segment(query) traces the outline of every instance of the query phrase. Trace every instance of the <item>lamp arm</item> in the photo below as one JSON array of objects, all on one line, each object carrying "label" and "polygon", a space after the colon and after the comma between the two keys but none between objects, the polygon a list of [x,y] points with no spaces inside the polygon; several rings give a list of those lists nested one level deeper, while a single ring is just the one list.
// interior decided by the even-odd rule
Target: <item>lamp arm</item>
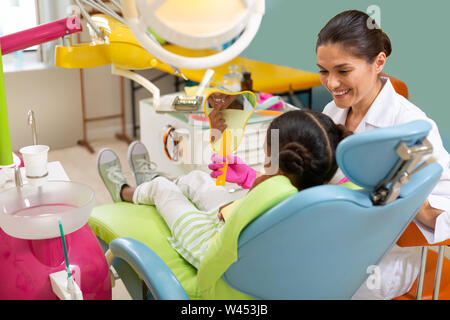
[{"label": "lamp arm", "polygon": [[127,70],[119,68],[113,64],[112,65],[111,70],[112,74],[122,76],[130,79],[140,84],[141,85],[150,92],[152,93],[153,97],[153,104],[155,107],[159,106],[160,100],[160,89],[147,79],[140,75],[134,72]]}]

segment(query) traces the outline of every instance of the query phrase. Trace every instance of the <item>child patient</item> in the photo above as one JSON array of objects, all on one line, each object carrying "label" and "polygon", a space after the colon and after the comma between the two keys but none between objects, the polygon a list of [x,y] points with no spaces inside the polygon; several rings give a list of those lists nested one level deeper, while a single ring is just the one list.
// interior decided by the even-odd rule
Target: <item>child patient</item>
[{"label": "child patient", "polygon": [[[142,143],[136,142],[130,145],[128,160],[136,176],[136,188],[129,186],[122,172],[117,155],[111,149],[103,149],[98,155],[98,165],[100,174],[114,201],[125,201],[143,205],[155,205],[171,231],[172,237],[168,238],[175,250],[194,266],[198,267],[209,245],[221,230],[224,223],[222,212],[233,206],[233,197],[224,187],[216,185],[214,177],[218,176],[218,169],[222,166],[220,157],[213,155],[213,162],[208,166],[212,170],[211,175],[202,171],[193,171],[172,181],[156,174],[149,167],[149,157],[147,151]],[[341,125],[337,125],[327,116],[319,112],[298,110],[287,112],[273,120],[268,129],[266,139],[266,157],[270,158],[272,135],[278,129],[279,150],[273,150],[274,153],[278,152],[278,171],[271,174],[264,174],[257,177],[256,172],[236,157],[234,163],[229,163],[227,173],[227,181],[235,182],[244,188],[251,189],[272,176],[284,174],[298,190],[328,183],[336,172],[335,150],[339,142],[351,133]]]}]

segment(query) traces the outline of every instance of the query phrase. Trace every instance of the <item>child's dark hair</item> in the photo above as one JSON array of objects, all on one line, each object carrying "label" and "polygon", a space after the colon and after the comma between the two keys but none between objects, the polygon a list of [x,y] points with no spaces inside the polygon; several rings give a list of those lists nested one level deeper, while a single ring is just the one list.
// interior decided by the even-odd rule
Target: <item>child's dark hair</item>
[{"label": "child's dark hair", "polygon": [[347,130],[344,125],[336,125],[331,118],[321,112],[296,110],[287,112],[273,120],[268,128],[266,141],[270,152],[276,152],[276,150],[272,150],[271,144],[273,129],[278,130],[279,142],[279,167],[286,176],[290,179],[291,183],[300,190],[310,187],[324,184],[329,182],[336,172],[338,167],[336,162],[335,153],[338,143],[344,138],[353,133]]},{"label": "child's dark hair", "polygon": [[319,46],[329,44],[341,44],[350,50],[356,57],[363,58],[369,63],[373,62],[380,52],[385,52],[386,56],[390,55],[392,51],[392,46],[389,37],[379,28],[374,19],[364,12],[356,10],[349,10],[341,13],[332,18],[322,29],[319,33],[316,45],[316,52]]}]

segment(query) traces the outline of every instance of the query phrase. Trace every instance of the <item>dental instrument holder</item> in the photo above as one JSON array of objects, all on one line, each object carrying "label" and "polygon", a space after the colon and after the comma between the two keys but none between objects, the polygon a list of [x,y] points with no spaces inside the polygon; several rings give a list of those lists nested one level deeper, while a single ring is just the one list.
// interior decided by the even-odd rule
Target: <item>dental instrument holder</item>
[{"label": "dental instrument holder", "polygon": [[396,152],[401,158],[386,179],[377,186],[372,194],[372,200],[375,205],[381,205],[389,203],[397,199],[400,193],[402,185],[407,184],[410,180],[410,176],[432,163],[436,161],[435,158],[431,157],[422,164],[421,166],[417,167],[418,164],[424,156],[433,153],[433,148],[431,144],[426,138],[421,143],[417,145],[409,147],[402,143],[397,147]]},{"label": "dental instrument holder", "polygon": [[198,87],[196,94],[193,96],[178,96],[174,99],[173,104],[173,108],[177,111],[199,111],[203,103],[203,98],[204,100],[203,93],[204,89],[209,85],[211,78],[214,73],[214,70],[208,69]]},{"label": "dental instrument holder", "polygon": [[174,110],[182,112],[185,111],[194,111],[201,112],[201,108],[203,101],[203,96],[200,96],[196,95],[198,96],[178,96],[174,99],[173,104],[173,106]]}]

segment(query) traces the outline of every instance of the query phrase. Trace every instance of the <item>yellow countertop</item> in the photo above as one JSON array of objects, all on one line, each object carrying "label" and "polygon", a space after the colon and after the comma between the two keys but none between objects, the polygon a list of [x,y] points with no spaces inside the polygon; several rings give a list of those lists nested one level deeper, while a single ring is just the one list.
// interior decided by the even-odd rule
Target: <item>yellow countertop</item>
[{"label": "yellow countertop", "polygon": [[[218,67],[212,68],[215,72],[213,76],[214,80],[221,82],[223,75],[227,73],[229,65],[234,64],[244,67],[248,71],[252,73],[253,87],[253,91],[272,93],[288,92],[290,89],[297,90],[307,89],[321,85],[319,74],[314,73],[278,65],[262,62],[241,57],[238,57],[225,64]],[[169,51],[186,56],[194,57],[211,55],[215,52],[212,50],[192,50],[168,44],[163,47]],[[198,70],[180,69],[187,78],[196,82],[200,82],[206,70]],[[173,71],[167,64],[159,62],[155,68],[173,74]]]}]

